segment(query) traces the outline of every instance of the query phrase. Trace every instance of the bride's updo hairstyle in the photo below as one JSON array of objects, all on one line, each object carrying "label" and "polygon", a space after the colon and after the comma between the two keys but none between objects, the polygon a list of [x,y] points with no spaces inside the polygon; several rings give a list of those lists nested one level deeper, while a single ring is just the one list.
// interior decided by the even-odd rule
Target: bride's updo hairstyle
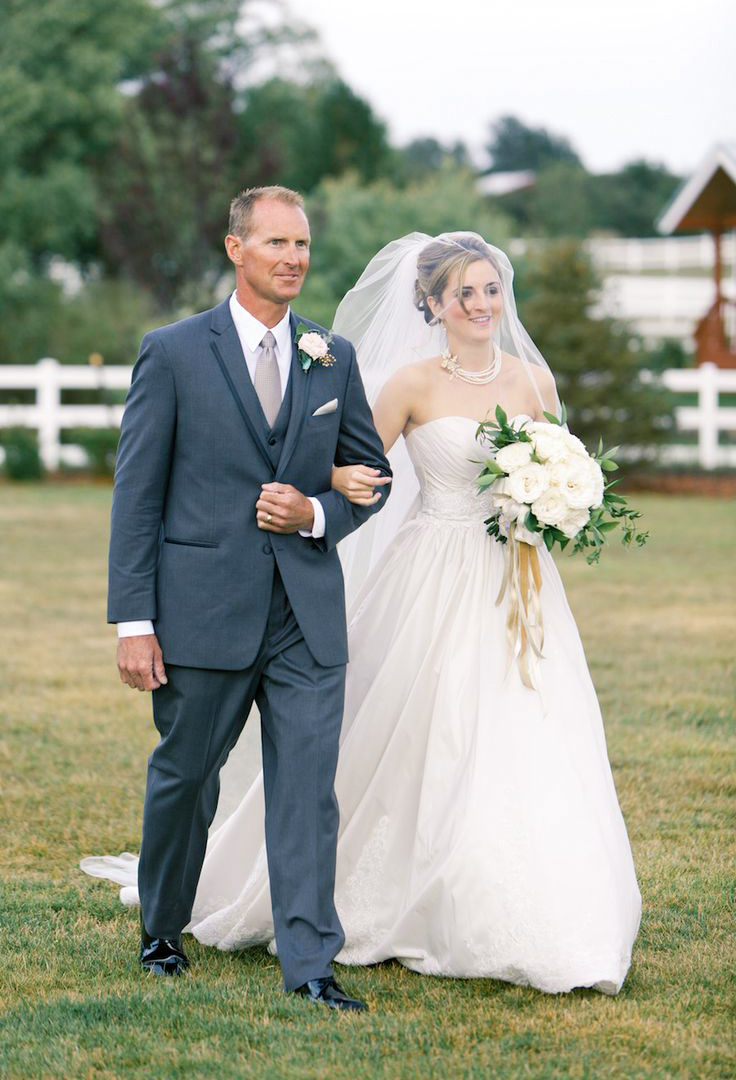
[{"label": "bride's updo hairstyle", "polygon": [[471,264],[477,261],[488,261],[500,275],[499,269],[488,245],[479,237],[462,233],[457,239],[449,240],[441,239],[432,241],[421,250],[417,259],[417,276],[414,289],[414,304],[422,313],[427,324],[432,325],[438,321],[438,317],[433,314],[428,302],[430,297],[439,303],[450,277],[456,268],[459,272],[459,293],[458,300],[463,310],[467,312],[462,294],[466,271]]}]

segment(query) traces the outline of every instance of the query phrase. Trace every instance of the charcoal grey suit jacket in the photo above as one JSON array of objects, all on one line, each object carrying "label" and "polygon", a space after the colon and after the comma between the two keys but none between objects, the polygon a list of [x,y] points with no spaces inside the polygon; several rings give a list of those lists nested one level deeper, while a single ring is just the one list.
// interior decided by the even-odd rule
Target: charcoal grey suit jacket
[{"label": "charcoal grey suit jacket", "polygon": [[[348,661],[342,573],[335,545],[381,507],[391,485],[373,508],[356,507],[330,488],[332,465],[361,463],[391,474],[364,393],[352,344],[336,336],[329,347],[336,362],[330,368],[316,364],[305,374],[294,346],[291,373],[291,415],[278,462],[269,443],[269,432],[250,378],[227,300],[215,308],[145,335],[133,374],[121,429],[113,500],[109,570],[109,622],[152,619],[167,663],[184,666],[235,670],[249,666],[256,658],[265,630],[276,566],[311,654],[321,666],[334,666]],[[323,540],[264,532],[257,527],[255,505],[264,482],[287,483],[322,502],[327,528]],[[336,399],[337,409],[315,417],[315,410]],[[292,337],[299,321],[320,330],[314,323],[291,315]]]}]

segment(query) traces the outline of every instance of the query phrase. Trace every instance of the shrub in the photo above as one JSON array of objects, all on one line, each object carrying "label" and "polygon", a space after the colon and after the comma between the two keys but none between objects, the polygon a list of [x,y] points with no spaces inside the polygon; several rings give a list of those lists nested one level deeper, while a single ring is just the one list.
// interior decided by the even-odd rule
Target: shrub
[{"label": "shrub", "polygon": [[67,430],[64,434],[64,443],[81,445],[87,455],[91,472],[97,476],[112,476],[114,472],[117,447],[120,433],[118,428],[80,428]]},{"label": "shrub", "polygon": [[34,430],[21,427],[14,427],[6,430],[0,438],[5,454],[4,463],[5,472],[8,478],[17,481],[33,481],[41,479],[43,472],[43,467],[38,446],[38,439]]}]

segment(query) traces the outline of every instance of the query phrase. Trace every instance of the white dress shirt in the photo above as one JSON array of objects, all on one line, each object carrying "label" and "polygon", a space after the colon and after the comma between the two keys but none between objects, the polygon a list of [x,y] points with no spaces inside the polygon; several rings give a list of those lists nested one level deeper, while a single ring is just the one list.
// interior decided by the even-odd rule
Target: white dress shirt
[{"label": "white dress shirt", "polygon": [[[264,325],[242,306],[233,291],[229,302],[230,310],[240,342],[251,381],[255,384],[255,372],[263,338],[270,328],[276,342],[275,349],[280,378],[282,402],[290,376],[292,357],[292,342],[290,324],[290,311],[288,310],[280,322],[271,328]],[[325,533],[325,520],[323,507],[316,498],[308,497],[315,513],[312,530],[300,530],[300,535],[317,539],[322,538]],[[117,623],[118,638],[154,633],[153,623],[149,620]]]}]

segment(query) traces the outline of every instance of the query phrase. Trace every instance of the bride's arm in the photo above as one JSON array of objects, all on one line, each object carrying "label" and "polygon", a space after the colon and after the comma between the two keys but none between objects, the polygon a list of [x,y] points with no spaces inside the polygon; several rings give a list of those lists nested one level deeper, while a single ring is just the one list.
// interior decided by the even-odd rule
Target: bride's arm
[{"label": "bride's arm", "polygon": [[[394,374],[384,386],[373,408],[374,423],[384,448],[384,454],[388,452],[406,427],[411,417],[411,406],[416,387],[416,376],[410,366]],[[352,465],[339,468],[333,466],[331,486],[354,504],[369,506],[375,504],[381,497],[381,492],[374,489],[392,481],[390,477],[383,477],[377,470],[361,465]]]}]

